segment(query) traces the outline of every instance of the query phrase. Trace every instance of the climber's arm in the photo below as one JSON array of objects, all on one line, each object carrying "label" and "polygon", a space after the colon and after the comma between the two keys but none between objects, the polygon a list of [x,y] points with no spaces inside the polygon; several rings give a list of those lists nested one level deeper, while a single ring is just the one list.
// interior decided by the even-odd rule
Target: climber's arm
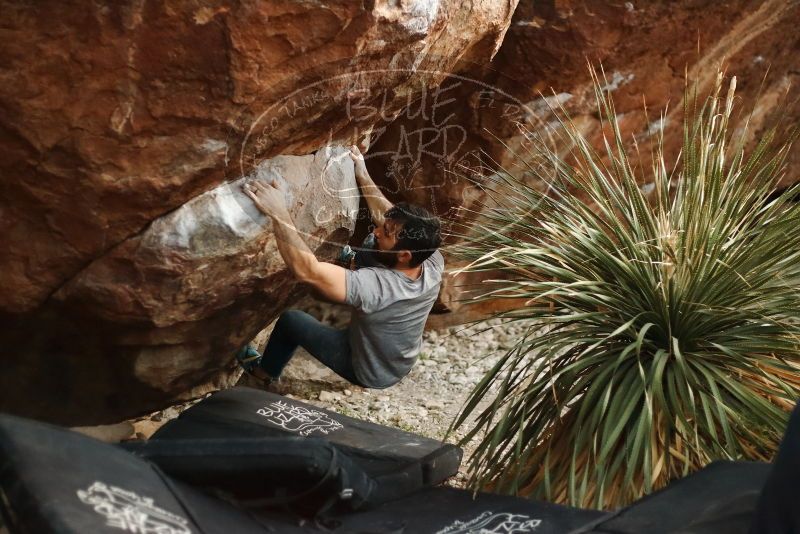
[{"label": "climber's arm", "polygon": [[274,232],[278,249],[287,266],[298,281],[309,284],[328,300],[339,303],[344,302],[346,293],[345,269],[336,265],[319,261],[300,236],[285,205],[283,194],[277,187],[258,183],[244,189],[261,211],[272,218]]},{"label": "climber's arm", "polygon": [[353,146],[350,149],[351,158],[353,159],[355,168],[355,176],[362,195],[366,201],[373,221],[376,226],[382,226],[384,221],[384,215],[393,205],[383,194],[371,178],[365,165],[363,157],[360,151],[357,147]]},{"label": "climber's arm", "polygon": [[322,297],[337,303],[344,303],[346,289],[344,268],[330,263],[319,261],[299,235],[291,219],[287,209],[286,213],[272,218],[278,248],[282,257],[296,279],[300,282],[309,284],[320,293]]}]

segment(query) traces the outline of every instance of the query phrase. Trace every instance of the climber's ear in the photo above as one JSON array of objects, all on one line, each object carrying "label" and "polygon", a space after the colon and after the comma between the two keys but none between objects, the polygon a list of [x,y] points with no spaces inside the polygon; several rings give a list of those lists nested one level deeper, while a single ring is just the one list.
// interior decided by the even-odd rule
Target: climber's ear
[{"label": "climber's ear", "polygon": [[412,255],[411,251],[407,250],[401,250],[397,252],[398,263],[410,264],[412,259]]}]

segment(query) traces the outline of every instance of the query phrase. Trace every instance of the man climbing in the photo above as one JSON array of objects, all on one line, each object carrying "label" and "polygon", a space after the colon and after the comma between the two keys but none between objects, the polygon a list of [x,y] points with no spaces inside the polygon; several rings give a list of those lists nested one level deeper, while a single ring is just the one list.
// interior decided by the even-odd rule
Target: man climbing
[{"label": "man climbing", "polygon": [[358,252],[371,255],[375,266],[354,270],[318,260],[299,235],[290,217],[283,192],[275,182],[270,185],[260,183],[244,185],[244,191],[262,212],[271,218],[280,254],[296,279],[311,286],[326,299],[336,303],[345,303],[353,308],[349,327],[340,330],[324,325],[301,310],[287,310],[279,317],[262,357],[251,347],[245,347],[236,355],[244,369],[267,383],[277,379],[297,348],[301,346],[322,363],[351,383],[370,388],[385,388],[397,383],[411,370],[421,347],[424,324],[438,294],[445,260],[437,249],[441,243],[439,220],[423,208],[406,203],[391,204],[372,181],[359,150],[351,146],[350,155],[354,162],[356,180],[368,206],[374,225],[374,250]]}]

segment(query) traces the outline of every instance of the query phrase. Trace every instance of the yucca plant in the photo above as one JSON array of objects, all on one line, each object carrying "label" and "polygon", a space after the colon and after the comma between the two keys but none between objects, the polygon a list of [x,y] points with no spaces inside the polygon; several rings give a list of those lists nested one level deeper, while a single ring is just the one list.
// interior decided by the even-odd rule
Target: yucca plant
[{"label": "yucca plant", "polygon": [[[689,90],[684,101],[683,150],[672,165],[664,159],[662,130],[651,150],[652,167],[645,170],[634,164],[617,123],[612,100],[593,73],[597,105],[608,134],[602,149],[595,151],[562,109],[555,110],[570,151],[563,155],[532,133],[526,153],[517,157],[527,176],[498,169],[494,181],[484,186],[491,198],[477,219],[456,252],[471,262],[467,270],[493,270],[504,274],[489,283],[483,298],[525,298],[526,305],[501,316],[526,322],[527,331],[478,384],[453,425],[468,427],[464,442],[476,439],[477,447],[469,462],[473,487],[602,509],[625,504],[717,459],[770,460],[781,437],[789,409],[800,395],[800,207],[795,202],[797,188],[775,193],[794,135],[767,131],[753,149],[745,151],[746,127],[731,128],[735,78],[724,96],[721,74],[712,95],[703,101]],[[528,185],[532,179],[550,185],[547,191]],[[488,398],[488,408],[476,408]]]}]

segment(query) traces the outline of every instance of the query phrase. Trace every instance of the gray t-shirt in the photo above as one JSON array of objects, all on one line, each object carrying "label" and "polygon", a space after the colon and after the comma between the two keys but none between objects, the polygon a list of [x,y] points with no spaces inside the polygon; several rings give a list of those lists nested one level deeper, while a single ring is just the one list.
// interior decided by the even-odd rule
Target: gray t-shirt
[{"label": "gray t-shirt", "polygon": [[414,364],[421,347],[423,330],[428,315],[438,295],[444,268],[444,259],[440,252],[436,251],[424,261],[421,275],[415,280],[393,269],[382,267],[367,267],[354,271],[346,270],[346,303],[353,307],[349,329],[350,341],[355,375],[362,384],[376,388],[384,388],[395,384],[409,372]]}]

